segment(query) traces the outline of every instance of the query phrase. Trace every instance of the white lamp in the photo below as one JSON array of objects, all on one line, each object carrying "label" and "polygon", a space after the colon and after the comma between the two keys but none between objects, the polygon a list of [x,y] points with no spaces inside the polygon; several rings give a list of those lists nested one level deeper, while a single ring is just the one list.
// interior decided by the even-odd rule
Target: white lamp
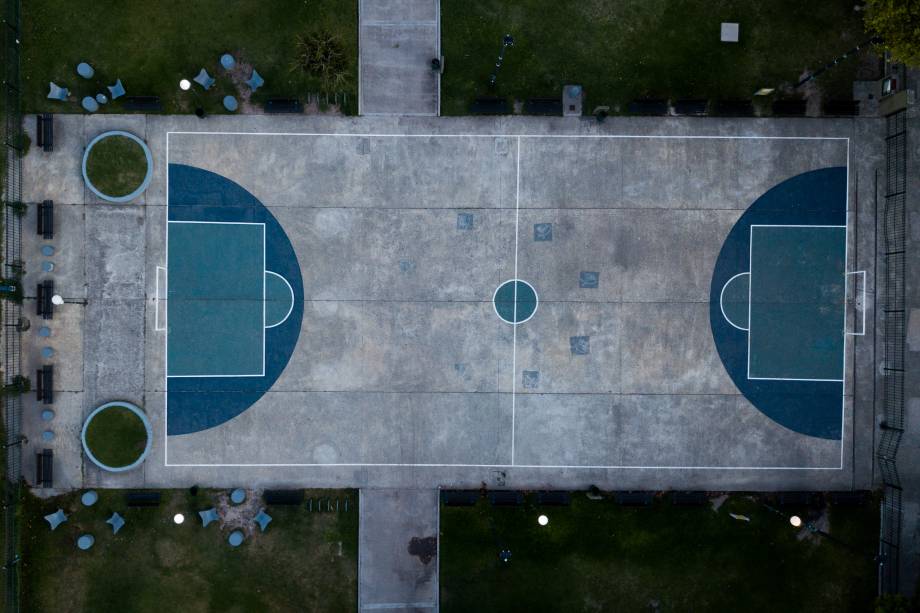
[{"label": "white lamp", "polygon": [[544,526],[548,525],[549,521],[548,517],[545,515],[540,515],[538,518],[538,523],[540,526]]},{"label": "white lamp", "polygon": [[180,80],[179,85],[180,89],[184,91],[188,91],[191,87],[191,83],[188,79],[184,79]]},{"label": "white lamp", "polygon": [[801,527],[802,523],[802,519],[798,516],[794,515],[790,517],[789,521],[792,526],[797,528]]},{"label": "white lamp", "polygon": [[184,521],[184,516],[182,513],[178,513],[174,515],[173,520],[177,525],[182,524]]}]

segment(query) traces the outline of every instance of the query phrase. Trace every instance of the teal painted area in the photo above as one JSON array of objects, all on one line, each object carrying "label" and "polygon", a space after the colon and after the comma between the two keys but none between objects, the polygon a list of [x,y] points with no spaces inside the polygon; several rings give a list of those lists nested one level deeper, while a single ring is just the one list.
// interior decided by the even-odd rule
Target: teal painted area
[{"label": "teal painted area", "polygon": [[167,359],[169,376],[210,376],[261,375],[263,370],[264,310],[264,228],[263,224],[193,223],[169,222],[168,251]]},{"label": "teal painted area", "polygon": [[743,330],[748,330],[749,302],[749,274],[739,274],[731,279],[723,288],[720,299],[723,316],[734,326]]},{"label": "teal painted area", "polygon": [[266,292],[265,305],[266,310],[265,317],[265,327],[273,327],[283,322],[291,311],[294,301],[292,290],[288,283],[281,277],[275,273],[267,271],[265,274]]},{"label": "teal painted area", "polygon": [[843,379],[846,229],[842,227],[775,227],[751,226],[751,282],[749,377],[756,378],[835,380]]},{"label": "teal painted area", "polygon": [[529,319],[537,309],[537,295],[531,286],[519,280],[513,280],[505,283],[497,290],[494,296],[494,307],[500,318],[509,323],[520,323]]}]

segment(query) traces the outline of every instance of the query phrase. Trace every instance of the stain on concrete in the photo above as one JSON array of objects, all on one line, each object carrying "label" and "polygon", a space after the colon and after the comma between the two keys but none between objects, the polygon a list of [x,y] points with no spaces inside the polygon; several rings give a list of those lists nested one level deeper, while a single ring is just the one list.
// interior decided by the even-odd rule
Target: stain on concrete
[{"label": "stain on concrete", "polygon": [[418,557],[423,564],[429,564],[437,554],[437,537],[433,536],[421,538],[415,536],[409,541],[408,550],[408,554]]}]

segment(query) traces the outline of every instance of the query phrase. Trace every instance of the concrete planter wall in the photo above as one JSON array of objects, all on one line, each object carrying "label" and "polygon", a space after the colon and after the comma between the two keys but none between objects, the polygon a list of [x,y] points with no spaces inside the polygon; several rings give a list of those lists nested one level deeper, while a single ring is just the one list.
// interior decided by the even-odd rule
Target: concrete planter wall
[{"label": "concrete planter wall", "polygon": [[[138,407],[132,403],[124,401],[115,401],[101,405],[91,412],[84,422],[81,432],[81,441],[84,452],[94,465],[103,470],[111,472],[125,472],[133,469],[139,466],[144,462],[150,451],[152,444],[152,432],[149,420],[143,411]],[[96,415],[108,408],[115,406],[124,407],[128,409],[140,418],[145,428],[147,440],[144,449],[138,458],[132,463],[128,465],[119,467],[112,467],[105,464],[95,457],[89,447],[86,440],[86,435],[89,424]]]},{"label": "concrete planter wall", "polygon": [[[130,202],[142,194],[148,187],[153,175],[153,163],[152,154],[147,144],[136,135],[122,130],[114,130],[101,133],[91,140],[84,152],[82,160],[82,176],[87,187],[99,198],[109,202],[118,203]],[[145,155],[147,167],[145,176],[140,186],[132,193],[122,196],[110,196],[102,192],[92,184],[87,174],[87,160],[92,149],[99,141],[112,136],[120,136],[128,138],[140,145]]]}]

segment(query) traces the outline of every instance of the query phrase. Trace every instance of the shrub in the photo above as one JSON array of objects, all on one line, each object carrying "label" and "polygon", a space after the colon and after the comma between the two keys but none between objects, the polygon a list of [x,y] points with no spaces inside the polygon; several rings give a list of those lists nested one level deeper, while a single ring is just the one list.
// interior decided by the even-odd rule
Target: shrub
[{"label": "shrub", "polygon": [[338,37],[327,32],[315,32],[302,36],[298,36],[296,44],[296,55],[291,67],[292,71],[299,70],[315,78],[319,79],[325,89],[330,90],[341,89],[348,81],[348,65],[346,53],[341,41]]}]

